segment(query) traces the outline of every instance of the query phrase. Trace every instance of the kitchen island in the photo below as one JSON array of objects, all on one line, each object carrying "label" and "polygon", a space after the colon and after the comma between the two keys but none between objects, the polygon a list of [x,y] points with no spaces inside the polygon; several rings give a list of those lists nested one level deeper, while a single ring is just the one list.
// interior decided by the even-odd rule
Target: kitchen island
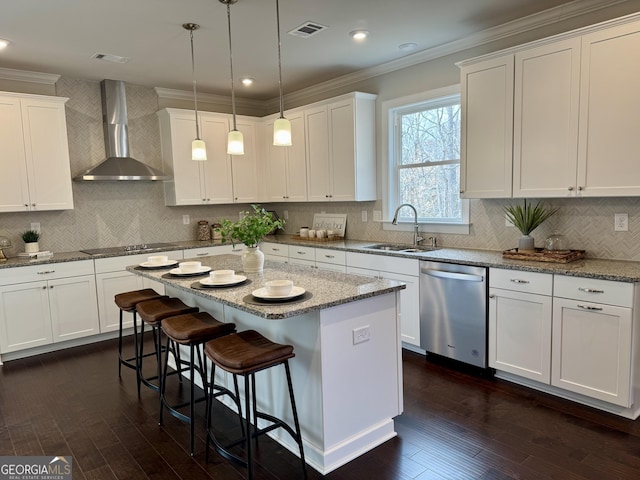
[{"label": "kitchen island", "polygon": [[[402,413],[402,390],[399,293],[405,285],[398,282],[348,274],[320,271],[304,267],[267,261],[262,274],[242,274],[241,259],[236,255],[216,255],[196,259],[212,269],[231,269],[246,276],[247,281],[235,287],[221,288],[203,287],[198,281],[207,277],[177,277],[169,274],[169,269],[146,269],[134,265],[126,268],[131,272],[163,283],[168,294],[211,314],[220,321],[235,323],[238,331],[254,329],[274,341],[293,345],[295,356],[291,361],[292,376],[307,463],[321,473],[326,474],[396,435],[392,418]],[[283,369],[271,369],[256,376],[259,408],[292,422],[286,390],[286,381]],[[307,290],[304,296],[285,304],[257,304],[251,293],[270,279],[292,279],[295,285]],[[288,435],[276,430],[270,434],[295,454],[297,447]],[[231,380],[220,373],[217,381],[228,386]]]}]

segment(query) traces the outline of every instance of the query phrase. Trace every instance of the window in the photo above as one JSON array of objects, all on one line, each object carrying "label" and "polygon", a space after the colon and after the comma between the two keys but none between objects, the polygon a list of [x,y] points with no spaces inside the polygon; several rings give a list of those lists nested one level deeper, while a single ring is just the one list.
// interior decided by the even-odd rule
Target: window
[{"label": "window", "polygon": [[[419,223],[430,224],[429,231],[436,231],[432,225],[468,225],[468,203],[460,198],[460,124],[461,120],[460,97],[455,86],[391,102],[383,106],[388,118],[389,144],[387,213],[385,218],[391,218],[397,206],[407,202],[416,208]],[[413,223],[413,212],[409,207],[399,210],[399,220]],[[441,227],[440,231],[458,232]]]}]

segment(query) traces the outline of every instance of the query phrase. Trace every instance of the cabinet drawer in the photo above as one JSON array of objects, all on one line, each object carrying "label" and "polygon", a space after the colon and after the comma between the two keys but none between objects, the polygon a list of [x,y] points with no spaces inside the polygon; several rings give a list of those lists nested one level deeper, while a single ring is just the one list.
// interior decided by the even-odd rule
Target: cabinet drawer
[{"label": "cabinet drawer", "polygon": [[288,245],[284,244],[264,242],[260,245],[260,249],[262,250],[265,255],[288,257]]},{"label": "cabinet drawer", "polygon": [[226,244],[224,245],[213,246],[205,247],[201,247],[190,249],[185,249],[183,252],[184,258],[195,258],[216,255],[239,253],[242,251],[243,247],[241,244],[237,244],[234,246],[231,244]]},{"label": "cabinet drawer", "polygon": [[94,269],[93,260],[84,260],[80,261],[40,264],[42,265],[33,265],[21,267],[9,268],[0,270],[0,285],[6,285],[37,281],[76,276],[94,274]]},{"label": "cabinet drawer", "polygon": [[626,307],[633,307],[633,283],[628,283],[588,278],[574,277],[556,275],[554,281],[554,296],[559,297]]},{"label": "cabinet drawer", "polygon": [[315,258],[316,262],[328,263],[340,265],[346,265],[346,252],[344,251],[335,250],[319,248],[315,248]]},{"label": "cabinet drawer", "polygon": [[415,276],[419,276],[419,260],[382,255],[366,254],[351,252],[347,252],[346,259],[346,263],[348,267],[354,267],[363,268],[387,272],[391,272]]},{"label": "cabinet drawer", "polygon": [[295,245],[288,245],[288,255],[290,259],[301,259],[315,261],[315,247],[310,247]]},{"label": "cabinet drawer", "polygon": [[513,270],[495,268],[491,268],[489,272],[489,283],[490,287],[516,291],[551,296],[553,292],[553,275],[551,274]]},{"label": "cabinet drawer", "polygon": [[112,272],[125,270],[127,266],[133,265],[137,265],[143,262],[147,261],[148,257],[154,255],[167,255],[172,260],[183,260],[183,250],[173,250],[171,251],[151,252],[142,254],[126,255],[114,257],[102,258],[95,259],[95,265],[96,273]]}]

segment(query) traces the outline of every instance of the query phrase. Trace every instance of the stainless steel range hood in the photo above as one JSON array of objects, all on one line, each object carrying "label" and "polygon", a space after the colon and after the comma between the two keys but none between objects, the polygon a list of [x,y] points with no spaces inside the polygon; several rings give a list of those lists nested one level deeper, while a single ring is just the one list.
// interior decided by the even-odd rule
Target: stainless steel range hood
[{"label": "stainless steel range hood", "polygon": [[166,180],[171,178],[162,172],[143,163],[129,156],[128,125],[125,85],[124,81],[108,80],[103,80],[101,84],[104,136],[107,159],[73,179],[79,181],[143,181]]}]

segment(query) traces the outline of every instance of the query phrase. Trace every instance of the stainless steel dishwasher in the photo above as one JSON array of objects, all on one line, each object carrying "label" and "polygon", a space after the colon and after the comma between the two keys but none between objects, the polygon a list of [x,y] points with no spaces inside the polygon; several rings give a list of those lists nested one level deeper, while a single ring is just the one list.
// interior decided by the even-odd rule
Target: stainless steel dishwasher
[{"label": "stainless steel dishwasher", "polygon": [[422,261],[420,271],[420,346],[424,350],[483,368],[487,366],[487,268],[428,261]]}]

